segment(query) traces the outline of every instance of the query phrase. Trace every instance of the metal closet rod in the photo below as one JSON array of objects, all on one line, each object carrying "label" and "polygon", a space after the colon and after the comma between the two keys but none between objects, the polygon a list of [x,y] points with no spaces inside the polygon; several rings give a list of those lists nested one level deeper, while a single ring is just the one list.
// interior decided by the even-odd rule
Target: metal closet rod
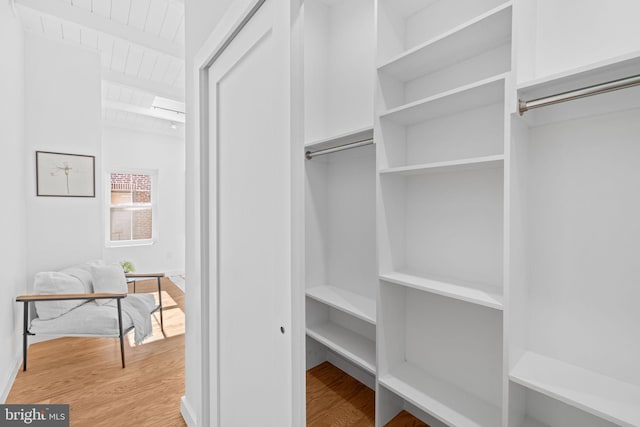
[{"label": "metal closet rod", "polygon": [[365,139],[367,140],[358,141],[351,143],[331,148],[315,151],[313,152],[308,150],[305,154],[306,159],[310,160],[314,157],[328,154],[345,150],[350,149],[357,148],[375,143],[373,139]]},{"label": "metal closet rod", "polygon": [[519,112],[521,116],[527,111],[538,108],[586,97],[628,88],[635,86],[640,85],[640,74],[633,76],[611,81],[557,94],[528,101],[519,100]]}]

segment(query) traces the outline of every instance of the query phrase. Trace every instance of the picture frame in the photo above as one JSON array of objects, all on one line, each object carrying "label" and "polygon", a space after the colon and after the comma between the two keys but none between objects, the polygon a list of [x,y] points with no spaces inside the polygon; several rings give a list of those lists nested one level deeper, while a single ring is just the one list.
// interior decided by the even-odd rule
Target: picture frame
[{"label": "picture frame", "polygon": [[91,197],[95,198],[95,156],[87,155],[63,153],[43,151],[36,151],[36,192],[37,196],[49,197]]}]

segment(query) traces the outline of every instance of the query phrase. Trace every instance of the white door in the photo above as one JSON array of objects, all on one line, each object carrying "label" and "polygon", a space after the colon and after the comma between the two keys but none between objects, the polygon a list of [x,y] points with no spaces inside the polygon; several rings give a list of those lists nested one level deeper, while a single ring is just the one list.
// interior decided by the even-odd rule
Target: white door
[{"label": "white door", "polygon": [[291,173],[289,107],[289,51],[286,3],[281,0],[267,0],[258,10],[209,68],[209,102],[211,233],[212,327],[213,367],[212,399],[218,413],[212,415],[212,423],[224,427],[268,426],[285,427],[292,425],[291,356]]}]

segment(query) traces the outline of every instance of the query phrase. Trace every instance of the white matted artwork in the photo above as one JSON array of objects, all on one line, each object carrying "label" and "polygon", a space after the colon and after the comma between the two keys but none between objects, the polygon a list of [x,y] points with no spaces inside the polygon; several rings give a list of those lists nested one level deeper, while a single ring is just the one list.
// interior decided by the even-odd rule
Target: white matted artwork
[{"label": "white matted artwork", "polygon": [[40,151],[36,151],[36,170],[37,196],[70,197],[95,197],[95,156],[50,152]]}]

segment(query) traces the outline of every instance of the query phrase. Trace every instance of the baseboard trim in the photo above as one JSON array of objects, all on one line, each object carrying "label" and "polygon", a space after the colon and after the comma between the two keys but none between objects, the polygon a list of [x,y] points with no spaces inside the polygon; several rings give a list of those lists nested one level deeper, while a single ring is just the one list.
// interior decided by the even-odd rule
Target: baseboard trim
[{"label": "baseboard trim", "polygon": [[176,276],[184,276],[185,274],[184,270],[169,270],[164,272],[165,276],[165,277]]},{"label": "baseboard trim", "polygon": [[188,402],[186,396],[182,396],[181,399],[180,412],[184,420],[188,427],[197,427],[196,417],[193,410],[191,406]]},{"label": "baseboard trim", "polygon": [[7,379],[7,383],[2,386],[2,393],[0,396],[0,403],[4,404],[5,403],[16,377],[21,365],[22,361],[22,357],[19,355],[16,356],[12,365],[9,377]]},{"label": "baseboard trim", "polygon": [[186,293],[184,275],[176,274],[174,275],[168,275],[169,280],[173,283],[180,289],[182,290],[182,292]]}]

